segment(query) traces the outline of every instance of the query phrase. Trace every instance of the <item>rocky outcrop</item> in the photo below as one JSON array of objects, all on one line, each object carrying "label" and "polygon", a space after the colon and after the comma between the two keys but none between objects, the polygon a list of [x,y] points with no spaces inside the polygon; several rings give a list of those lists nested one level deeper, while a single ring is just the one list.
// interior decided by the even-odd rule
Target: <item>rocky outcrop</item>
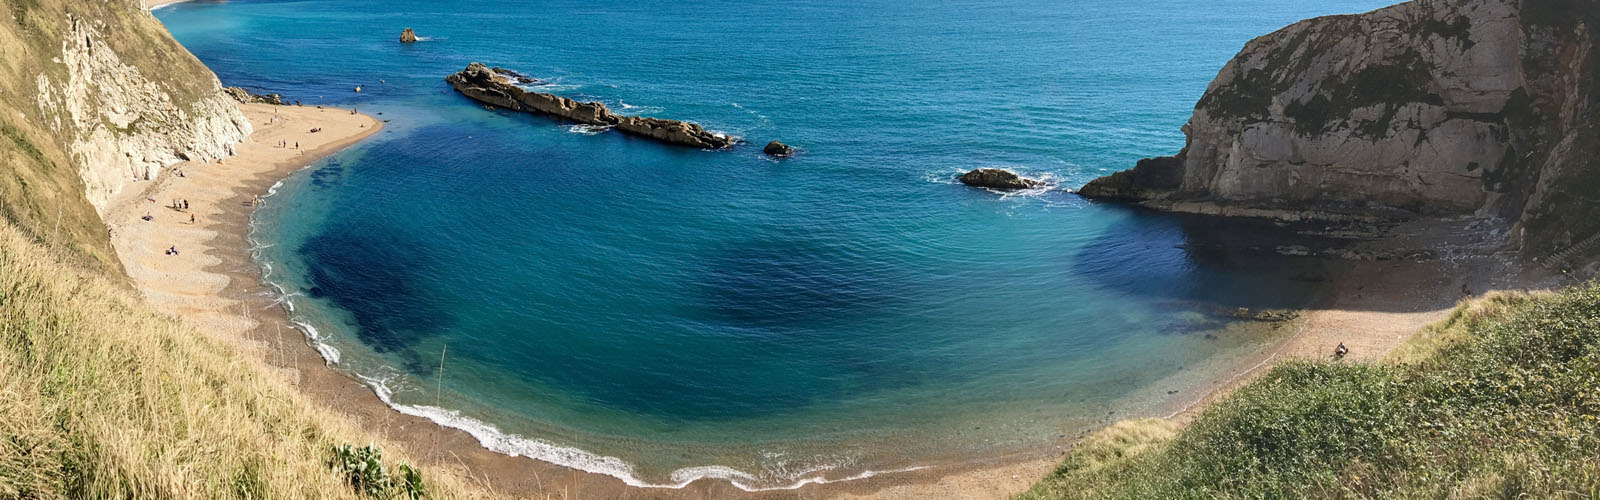
[{"label": "rocky outcrop", "polygon": [[231,86],[223,88],[223,92],[236,101],[246,104],[256,103],[276,105],[284,105],[281,94],[257,94],[241,87]]},{"label": "rocky outcrop", "polygon": [[958,178],[961,183],[971,186],[1002,190],[1013,190],[1034,188],[1044,185],[1041,181],[1025,178],[1007,170],[990,168],[981,168],[967,172]]},{"label": "rocky outcrop", "polygon": [[1585,123],[1594,116],[1596,74],[1600,72],[1595,34],[1600,7],[1596,0],[1468,0],[1444,2],[1418,0],[1363,14],[1317,18],[1301,22],[1249,42],[1209,86],[1185,127],[1187,145],[1178,155],[1141,161],[1134,169],[1091,181],[1079,191],[1083,196],[1135,201],[1155,208],[1292,217],[1355,216],[1403,217],[1468,214],[1504,219],[1516,226],[1507,242],[1546,252],[1600,231],[1600,204],[1584,202],[1579,190],[1600,188],[1599,133]]},{"label": "rocky outcrop", "polygon": [[794,148],[779,141],[770,141],[763,149],[763,153],[772,157],[781,158],[792,156],[795,152]]},{"label": "rocky outcrop", "polygon": [[408,27],[403,30],[399,41],[406,44],[413,43],[418,41],[417,37],[413,29]]},{"label": "rocky outcrop", "polygon": [[580,102],[551,94],[530,91],[513,84],[507,76],[495,72],[483,64],[474,62],[464,70],[445,78],[453,87],[467,97],[494,106],[514,110],[550,115],[584,124],[607,127],[626,133],[667,143],[710,149],[726,149],[736,144],[739,140],[723,134],[707,131],[701,125],[673,120],[617,115],[611,112],[604,104],[597,102]]},{"label": "rocky outcrop", "polygon": [[234,144],[244,139],[251,129],[234,101],[224,94],[215,76],[167,33],[163,25],[137,2],[113,1],[32,0],[6,2],[0,20],[0,140],[0,219],[41,241],[46,241],[66,259],[108,269],[120,267],[100,214],[112,201],[170,170],[162,168],[183,160],[210,160],[230,155]]},{"label": "rocky outcrop", "polygon": [[49,130],[63,140],[84,184],[85,198],[101,214],[110,200],[136,182],[155,179],[165,166],[184,161],[209,161],[234,154],[233,146],[246,138],[252,128],[232,100],[225,96],[215,77],[195,62],[201,82],[190,92],[180,92],[165,81],[162,67],[153,75],[123,60],[118,47],[111,43],[99,23],[68,14],[57,69],[36,76],[36,105]]}]

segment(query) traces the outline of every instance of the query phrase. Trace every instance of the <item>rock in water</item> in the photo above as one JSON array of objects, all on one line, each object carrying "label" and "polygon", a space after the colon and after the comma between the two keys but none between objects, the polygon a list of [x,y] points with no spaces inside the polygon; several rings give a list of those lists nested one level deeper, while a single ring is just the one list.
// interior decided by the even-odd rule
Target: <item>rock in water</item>
[{"label": "rock in water", "polygon": [[792,147],[778,141],[770,141],[763,149],[763,153],[773,157],[783,158],[793,155],[795,151]]},{"label": "rock in water", "polygon": [[410,27],[404,29],[400,37],[400,43],[413,43],[417,41],[416,35],[412,28],[408,28]]},{"label": "rock in water", "polygon": [[1041,181],[1025,178],[1007,170],[988,168],[981,168],[970,171],[959,178],[962,183],[971,186],[1005,190],[1029,189],[1043,185]]},{"label": "rock in water", "polygon": [[586,124],[612,128],[630,134],[653,139],[666,143],[710,149],[727,149],[738,143],[739,139],[722,134],[708,131],[700,125],[681,121],[613,114],[604,104],[597,102],[580,102],[551,94],[529,91],[514,85],[508,77],[498,73],[481,63],[473,62],[463,71],[445,78],[457,91],[468,97],[486,104],[508,109],[549,115]]}]

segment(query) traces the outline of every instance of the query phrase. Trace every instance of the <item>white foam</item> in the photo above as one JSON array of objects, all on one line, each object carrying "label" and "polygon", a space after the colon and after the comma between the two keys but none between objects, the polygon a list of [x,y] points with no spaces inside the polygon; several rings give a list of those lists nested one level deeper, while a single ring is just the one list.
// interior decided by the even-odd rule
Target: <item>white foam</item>
[{"label": "white foam", "polygon": [[[723,479],[741,490],[752,492],[798,489],[808,484],[822,484],[868,478],[883,474],[915,471],[928,468],[921,466],[879,471],[865,471],[845,478],[829,479],[820,475],[799,478],[778,486],[761,486],[762,479],[754,475],[728,466],[711,465],[680,468],[669,474],[670,483],[652,483],[639,478],[634,467],[618,457],[598,455],[578,448],[564,446],[504,432],[492,424],[461,415],[458,411],[429,405],[409,405],[393,401],[393,391],[385,380],[355,374],[358,378],[368,385],[383,402],[400,413],[430,420],[440,425],[464,431],[473,436],[486,449],[511,456],[526,457],[586,472],[614,477],[633,487],[646,488],[681,489],[700,479]],[[824,464],[807,469],[796,475],[814,474],[837,468],[835,464]]]},{"label": "white foam", "polygon": [[568,127],[569,132],[585,135],[595,135],[603,133],[610,130],[610,126],[583,124],[576,124]]},{"label": "white foam", "polygon": [[341,353],[338,349],[323,341],[320,333],[316,328],[305,322],[300,320],[294,320],[291,322],[304,331],[308,340],[324,359],[328,365],[335,365],[339,363]]}]

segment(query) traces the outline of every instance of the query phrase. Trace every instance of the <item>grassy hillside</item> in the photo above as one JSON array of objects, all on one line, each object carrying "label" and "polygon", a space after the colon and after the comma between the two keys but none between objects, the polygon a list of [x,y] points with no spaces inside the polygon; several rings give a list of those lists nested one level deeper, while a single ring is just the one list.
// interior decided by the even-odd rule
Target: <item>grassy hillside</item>
[{"label": "grassy hillside", "polygon": [[[0,498],[361,498],[349,481],[353,476],[344,472],[336,446],[377,444],[388,455],[383,461],[395,486],[364,497],[410,498],[401,481],[402,448],[387,444],[338,415],[317,406],[254,356],[241,353],[236,340],[214,338],[152,311],[118,281],[51,258],[51,250],[5,222],[0,222]],[[482,496],[451,470],[425,470],[420,483],[431,498],[452,498]]]},{"label": "grassy hillside", "polygon": [[1212,408],[1181,432],[1163,420],[1125,422],[1097,433],[1073,450],[1053,473],[1019,499],[1100,498],[1600,498],[1600,285],[1588,284],[1558,294],[1493,296],[1461,306],[1449,319],[1421,333],[1382,364],[1299,362],[1277,367]]}]

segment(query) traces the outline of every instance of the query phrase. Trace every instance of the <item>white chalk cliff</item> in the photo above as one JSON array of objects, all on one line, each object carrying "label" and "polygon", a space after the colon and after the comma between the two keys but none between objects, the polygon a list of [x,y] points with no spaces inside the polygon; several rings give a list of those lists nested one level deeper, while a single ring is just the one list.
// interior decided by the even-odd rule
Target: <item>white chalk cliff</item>
[{"label": "white chalk cliff", "polygon": [[1362,14],[1309,19],[1249,42],[1211,83],[1184,129],[1188,145],[1175,156],[1143,160],[1133,169],[1095,180],[1079,190],[1087,197],[1128,200],[1163,209],[1237,215],[1262,215],[1289,218],[1391,218],[1469,214],[1504,220],[1515,227],[1507,244],[1550,252],[1600,231],[1600,223],[1568,223],[1598,208],[1572,191],[1600,185],[1594,110],[1597,64],[1593,31],[1600,16],[1600,0],[1417,0]]}]

